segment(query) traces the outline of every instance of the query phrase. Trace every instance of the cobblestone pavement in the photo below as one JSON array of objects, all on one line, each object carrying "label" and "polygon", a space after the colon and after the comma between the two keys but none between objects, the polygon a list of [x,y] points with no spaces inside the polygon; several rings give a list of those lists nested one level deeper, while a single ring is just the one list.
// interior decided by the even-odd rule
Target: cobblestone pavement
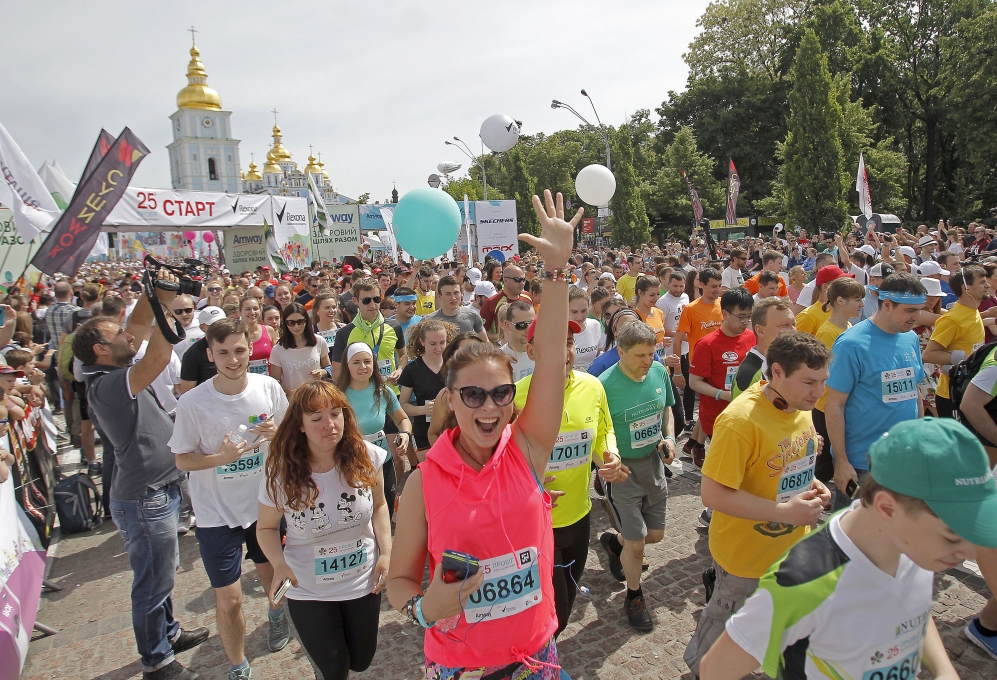
[{"label": "cobblestone pavement", "polygon": [[[598,502],[594,503],[589,557],[583,583],[591,589],[591,600],[578,596],[570,623],[558,642],[563,667],[572,678],[693,678],[681,658],[704,602],[701,573],[709,564],[707,536],[697,525],[701,508],[698,473],[677,462],[671,486],[665,540],[647,550],[650,568],[642,585],[655,622],[655,631],[644,635],[629,628],[622,611],[625,586],[611,577],[597,537],[608,528],[608,518]],[[56,636],[42,637],[36,632],[22,677],[27,680],[102,678],[117,680],[142,677],[131,626],[129,596],[131,576],[121,540],[110,521],[94,532],[62,537],[54,551],[49,579],[65,589],[43,595],[38,620],[60,631]],[[965,570],[941,574],[936,580],[935,619],[962,679],[997,678],[997,664],[966,640],[962,630],[989,594],[980,578]],[[205,644],[180,656],[181,662],[196,669],[205,680],[226,678],[227,666],[213,618],[214,600],[192,532],[180,538],[181,565],[173,595],[176,616],[184,627],[208,626],[212,635]],[[314,670],[295,638],[277,654],[267,651],[266,599],[251,563],[245,562],[243,580],[248,637],[247,651],[256,679],[314,678]],[[386,596],[383,601],[377,653],[370,669],[354,678],[418,678],[422,676],[422,642],[419,629],[404,623],[400,614],[389,609]]]}]

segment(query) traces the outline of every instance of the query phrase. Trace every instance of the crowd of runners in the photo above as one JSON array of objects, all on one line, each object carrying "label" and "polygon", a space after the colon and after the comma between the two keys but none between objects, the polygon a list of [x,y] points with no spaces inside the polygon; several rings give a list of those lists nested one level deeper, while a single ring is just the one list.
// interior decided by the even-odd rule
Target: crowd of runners
[{"label": "crowd of runners", "polygon": [[[268,597],[269,649],[285,647],[292,629],[325,680],[367,669],[376,653],[382,597],[425,633],[425,673],[431,680],[566,678],[556,643],[569,620],[593,540],[604,550],[612,577],[627,585],[621,616],[638,632],[655,628],[642,586],[646,545],[667,541],[668,480],[677,457],[701,470],[702,515],[713,564],[702,576],[708,598],[684,657],[690,669],[705,680],[740,678],[759,667],[773,677],[909,680],[924,666],[936,678],[957,678],[931,617],[933,574],[975,559],[992,589],[997,586],[997,363],[995,338],[997,259],[985,225],[921,227],[914,231],[809,234],[778,227],[771,235],[714,244],[708,233],[638,250],[593,248],[572,243],[581,213],[565,216],[560,194],[533,200],[543,233],[523,236],[525,255],[469,266],[445,262],[396,263],[362,252],[358,265],[318,263],[305,272],[212,270],[197,297],[159,287],[153,300],[142,290],[136,265],[95,263],[9,299],[2,329],[4,418],[17,418],[18,407],[47,399],[65,412],[69,436],[105,489],[105,511],[120,531],[133,573],[132,618],[145,679],[197,679],[175,656],[207,640],[208,628],[184,629],[170,599],[178,562],[178,535],[193,530],[214,595],[217,630],[234,680],[250,678],[242,582],[244,557],[251,559]],[[997,605],[993,599],[967,625],[966,636],[997,661]],[[172,345],[155,319],[158,305],[167,308],[187,337]],[[606,512],[614,530],[591,537],[592,512]]]}]

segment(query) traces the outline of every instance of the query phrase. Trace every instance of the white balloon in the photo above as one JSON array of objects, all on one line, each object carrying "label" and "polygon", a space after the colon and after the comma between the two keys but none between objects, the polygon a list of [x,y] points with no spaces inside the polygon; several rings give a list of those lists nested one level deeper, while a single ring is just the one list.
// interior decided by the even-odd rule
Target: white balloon
[{"label": "white balloon", "polygon": [[592,206],[603,206],[615,195],[616,185],[615,175],[605,166],[600,164],[592,164],[582,169],[575,178],[575,193],[586,203]]},{"label": "white balloon", "polygon": [[488,118],[482,123],[479,133],[479,137],[487,148],[494,152],[503,152],[512,149],[518,141],[520,132],[519,127],[511,117],[501,114],[496,114]]}]

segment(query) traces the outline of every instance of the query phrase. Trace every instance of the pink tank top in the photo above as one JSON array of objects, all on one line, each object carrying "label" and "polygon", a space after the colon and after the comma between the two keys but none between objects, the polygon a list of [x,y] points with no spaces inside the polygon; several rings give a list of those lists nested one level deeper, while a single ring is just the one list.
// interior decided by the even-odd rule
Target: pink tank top
[{"label": "pink tank top", "polygon": [[494,455],[480,472],[474,472],[462,459],[452,444],[460,429],[447,430],[427,453],[427,459],[421,466],[428,527],[428,547],[431,575],[446,549],[465,552],[478,558],[486,577],[483,586],[468,601],[455,629],[444,635],[436,627],[426,630],[425,653],[428,660],[450,667],[476,667],[511,664],[539,651],[553,635],[557,626],[552,582],[553,542],[549,497],[541,488],[512,436],[512,426],[507,424]]},{"label": "pink tank top", "polygon": [[271,354],[272,344],[269,334],[266,327],[261,325],[261,334],[259,339],[252,343],[252,350],[250,358],[249,372],[266,375],[269,374],[269,358]]}]

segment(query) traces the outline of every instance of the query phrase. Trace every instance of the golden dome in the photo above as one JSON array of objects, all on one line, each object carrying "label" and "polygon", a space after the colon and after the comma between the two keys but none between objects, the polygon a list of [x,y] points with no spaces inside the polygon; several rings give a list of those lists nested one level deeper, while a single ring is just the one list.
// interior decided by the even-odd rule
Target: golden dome
[{"label": "golden dome", "polygon": [[329,177],[328,173],[325,169],[324,163],[321,160],[321,154],[317,163],[324,180],[328,181]]},{"label": "golden dome", "polygon": [[322,169],[316,162],[314,155],[310,155],[308,158],[308,165],[305,167],[304,172],[307,175],[314,173],[321,173]]},{"label": "golden dome", "polygon": [[221,110],[221,101],[219,93],[207,85],[207,75],[203,65],[199,59],[199,51],[194,45],[190,51],[191,59],[188,65],[187,75],[188,85],[177,94],[177,106],[181,109],[194,109],[216,111]]},{"label": "golden dome", "polygon": [[291,162],[291,155],[281,143],[282,136],[280,127],[275,123],[272,131],[273,135],[273,145],[270,151],[276,162]]},{"label": "golden dome", "polygon": [[276,164],[276,160],[274,157],[273,150],[267,152],[267,161],[264,167],[263,172],[266,174],[274,173],[279,174],[283,174],[282,169]]},{"label": "golden dome", "polygon": [[243,181],[261,181],[262,177],[259,173],[256,165],[254,161],[249,164],[249,171],[244,174]]}]

